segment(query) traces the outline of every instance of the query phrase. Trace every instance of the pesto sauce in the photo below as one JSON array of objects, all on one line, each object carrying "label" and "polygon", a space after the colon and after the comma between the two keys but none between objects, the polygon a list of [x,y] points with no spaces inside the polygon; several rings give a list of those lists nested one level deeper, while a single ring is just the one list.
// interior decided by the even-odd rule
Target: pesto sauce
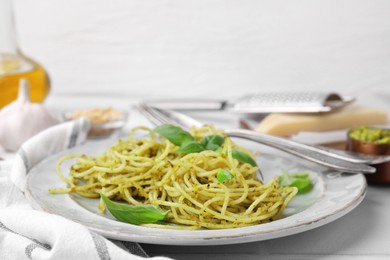
[{"label": "pesto sauce", "polygon": [[367,143],[382,144],[390,144],[390,129],[373,128],[369,128],[365,126],[364,126],[352,129],[349,133],[349,137],[355,140],[356,140]]}]

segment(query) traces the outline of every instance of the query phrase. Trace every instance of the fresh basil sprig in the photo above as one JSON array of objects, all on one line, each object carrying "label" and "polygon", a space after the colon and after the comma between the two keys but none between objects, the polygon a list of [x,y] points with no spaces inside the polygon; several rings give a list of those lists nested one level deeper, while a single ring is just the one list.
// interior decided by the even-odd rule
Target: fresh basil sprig
[{"label": "fresh basil sprig", "polygon": [[312,190],[314,186],[313,185],[310,179],[310,178],[309,174],[305,172],[287,173],[286,171],[282,170],[282,174],[279,179],[279,182],[281,186],[297,187],[298,188],[298,192],[299,194],[306,193]]},{"label": "fresh basil sprig", "polygon": [[204,150],[209,150],[216,151],[224,142],[224,138],[219,135],[208,135],[201,140],[201,145],[206,149]]},{"label": "fresh basil sprig", "polygon": [[[188,132],[184,130],[179,127],[169,124],[165,124],[157,127],[153,130],[167,139],[172,143],[180,147],[178,152],[185,153],[197,153],[206,150],[218,151],[222,151],[221,147],[224,142],[224,138],[219,135],[209,135],[205,137],[199,142]],[[236,149],[232,149],[232,157],[236,159],[241,162],[248,163],[253,166],[257,166],[255,160],[249,155]]]},{"label": "fresh basil sprig", "polygon": [[250,156],[247,154],[236,149],[232,149],[232,157],[238,160],[239,161],[250,164],[252,166],[257,166],[257,164],[255,160]]},{"label": "fresh basil sprig", "polygon": [[181,146],[183,144],[187,142],[191,142],[195,141],[196,143],[196,139],[188,132],[184,130],[179,127],[169,124],[164,124],[166,125],[162,125],[155,128],[154,131],[158,133],[162,136],[169,140],[169,141],[177,146]]},{"label": "fresh basil sprig", "polygon": [[[233,148],[232,151],[232,157],[237,160],[242,162],[247,163],[255,167],[257,166],[257,164],[255,160],[252,157],[245,153]],[[220,147],[219,146],[216,150],[216,151],[221,152],[224,150]]]},{"label": "fresh basil sprig", "polygon": [[224,183],[234,178],[234,175],[229,171],[225,169],[219,169],[216,176],[218,180],[220,183]]},{"label": "fresh basil sprig", "polygon": [[101,194],[101,199],[105,204],[107,208],[114,217],[120,221],[127,223],[138,225],[140,224],[155,223],[164,220],[167,215],[170,211],[164,211],[160,208],[154,205],[130,205],[116,202],[112,201],[103,194]]},{"label": "fresh basil sprig", "polygon": [[188,132],[176,126],[170,124],[166,124],[157,127],[153,130],[167,139],[172,143],[180,147],[179,152],[184,153],[196,153],[201,152],[205,150],[212,150],[216,149],[222,145],[224,141],[223,137],[216,135],[211,135],[204,138],[202,140],[200,143]]},{"label": "fresh basil sprig", "polygon": [[188,141],[190,142],[186,142],[181,145],[179,150],[178,151],[178,152],[183,153],[197,153],[201,152],[205,150],[203,145],[196,141]]}]

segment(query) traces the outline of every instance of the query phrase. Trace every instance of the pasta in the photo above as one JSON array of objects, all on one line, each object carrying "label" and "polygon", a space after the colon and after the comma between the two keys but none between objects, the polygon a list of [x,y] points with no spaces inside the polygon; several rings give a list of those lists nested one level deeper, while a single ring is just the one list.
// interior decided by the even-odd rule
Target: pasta
[{"label": "pasta", "polygon": [[[143,224],[156,227],[197,229],[201,228],[214,229],[233,228],[269,222],[278,218],[290,200],[296,195],[297,191],[296,187],[283,187],[279,185],[279,176],[264,184],[256,176],[257,167],[237,160],[232,156],[232,150],[237,149],[250,155],[247,150],[234,144],[231,139],[223,135],[221,131],[216,130],[211,126],[205,126],[201,128],[191,130],[191,134],[198,140],[213,133],[224,137],[224,141],[219,151],[207,150],[196,153],[182,153],[178,152],[179,147],[173,144],[153,131],[145,127],[137,127],[131,130],[127,140],[120,140],[107,150],[101,156],[91,157],[84,155],[65,155],[58,161],[56,169],[61,179],[69,185],[67,189],[52,189],[50,193],[75,193],[88,198],[99,198],[102,193],[112,200],[119,201],[125,201],[132,205],[152,204],[169,211],[165,221],[176,225]],[[235,177],[226,182],[221,183],[216,176],[219,169],[228,169]],[[61,165],[65,160],[77,159],[70,169],[69,178],[65,177],[61,170]],[[101,202],[98,207],[104,212],[105,205]],[[140,132],[148,132],[139,138],[135,136]]]}]

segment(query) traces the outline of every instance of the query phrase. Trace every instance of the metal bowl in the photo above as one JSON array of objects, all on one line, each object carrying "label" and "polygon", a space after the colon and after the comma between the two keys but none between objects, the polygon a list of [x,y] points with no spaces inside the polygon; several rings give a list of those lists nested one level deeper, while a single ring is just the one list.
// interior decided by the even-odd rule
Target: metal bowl
[{"label": "metal bowl", "polygon": [[[354,152],[373,155],[390,155],[390,144],[379,144],[366,142],[354,139],[350,137],[350,133],[353,129],[347,132],[347,150]],[[376,169],[376,173],[374,174],[365,175],[368,182],[375,184],[390,184],[390,162],[385,162],[377,165],[373,165]]]}]

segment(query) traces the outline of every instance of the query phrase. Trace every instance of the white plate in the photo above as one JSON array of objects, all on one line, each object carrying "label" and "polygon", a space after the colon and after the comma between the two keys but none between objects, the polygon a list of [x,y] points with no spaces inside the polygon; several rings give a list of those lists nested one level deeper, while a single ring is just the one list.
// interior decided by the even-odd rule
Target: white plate
[{"label": "white plate", "polygon": [[[364,176],[360,174],[342,174],[309,164],[293,157],[283,156],[275,150],[271,150],[259,156],[258,162],[267,179],[281,173],[281,169],[292,171],[300,170],[309,172],[315,184],[314,189],[306,194],[296,196],[285,210],[283,218],[270,223],[240,228],[220,230],[171,230],[138,226],[120,222],[114,219],[111,215],[99,213],[97,206],[98,200],[87,199],[74,195],[63,194],[55,195],[47,193],[50,188],[66,187],[65,183],[60,180],[56,173],[55,168],[56,163],[63,154],[76,153],[84,153],[90,155],[100,154],[112,144],[113,140],[103,140],[99,141],[91,141],[85,145],[74,148],[48,158],[30,170],[27,180],[26,189],[26,195],[33,207],[43,211],[59,215],[82,224],[88,228],[99,233],[108,238],[145,243],[175,245],[216,245],[242,243],[271,239],[290,235],[306,231],[326,224],[348,213],[362,201],[366,192],[366,182]],[[260,150],[264,151],[265,147]]]}]

